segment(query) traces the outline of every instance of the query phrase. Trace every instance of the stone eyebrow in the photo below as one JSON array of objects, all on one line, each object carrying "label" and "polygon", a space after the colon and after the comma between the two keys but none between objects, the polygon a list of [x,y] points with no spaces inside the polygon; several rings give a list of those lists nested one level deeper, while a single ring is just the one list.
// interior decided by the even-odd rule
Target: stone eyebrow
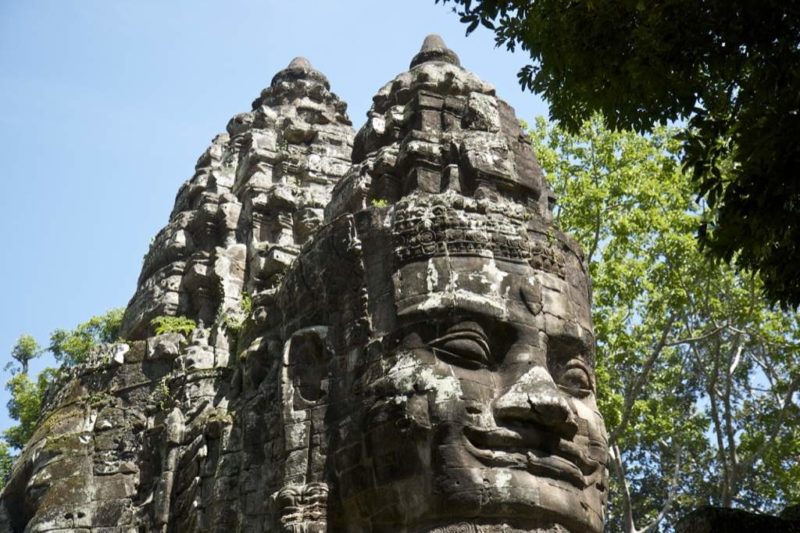
[{"label": "stone eyebrow", "polygon": [[571,359],[576,358],[580,359],[588,363],[593,367],[594,363],[591,340],[582,338],[583,337],[567,334],[562,334],[558,335],[548,335],[548,354],[563,354]]}]

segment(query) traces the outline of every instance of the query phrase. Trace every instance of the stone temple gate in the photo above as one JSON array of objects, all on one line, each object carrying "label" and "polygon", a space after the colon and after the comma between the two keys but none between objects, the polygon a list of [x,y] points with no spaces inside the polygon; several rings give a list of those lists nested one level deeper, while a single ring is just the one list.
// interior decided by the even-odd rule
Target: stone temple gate
[{"label": "stone temple gate", "polygon": [[[21,455],[0,498],[0,529],[31,532],[421,532],[601,532],[607,491],[607,438],[595,401],[594,344],[590,314],[590,283],[580,247],[551,223],[552,193],[513,111],[488,84],[460,66],[460,60],[436,35],[428,37],[406,71],[377,91],[364,128],[354,133],[343,102],[331,91],[327,78],[301,57],[292,61],[253,102],[252,111],[235,116],[199,159],[193,176],[180,188],[168,224],[155,236],[125,315],[121,342],[101,347],[50,394],[36,432]],[[186,316],[198,325],[191,333],[155,333],[151,320],[163,316]]]}]

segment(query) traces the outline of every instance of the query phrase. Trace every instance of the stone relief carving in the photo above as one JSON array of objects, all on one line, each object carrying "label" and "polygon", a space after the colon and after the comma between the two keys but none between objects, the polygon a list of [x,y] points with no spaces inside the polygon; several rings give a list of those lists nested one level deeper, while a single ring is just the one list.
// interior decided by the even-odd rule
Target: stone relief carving
[{"label": "stone relief carving", "polygon": [[[78,369],[51,402],[0,499],[0,523],[12,531],[81,531],[490,532],[602,532],[607,489],[605,428],[595,402],[594,343],[590,313],[590,284],[580,247],[553,225],[550,213],[554,198],[512,109],[495,95],[492,87],[461,67],[459,57],[431,35],[405,71],[378,91],[364,127],[354,137],[343,104],[332,92],[324,76],[299,57],[276,76],[247,112],[236,116],[200,159],[194,177],[181,188],[170,221],[153,242],[124,322],[128,348],[106,363]],[[148,320],[159,314],[181,314],[203,323],[188,339],[179,334],[152,335]],[[252,296],[253,307],[246,315],[239,306],[243,291]],[[226,326],[229,314],[244,320],[236,332]]]}]

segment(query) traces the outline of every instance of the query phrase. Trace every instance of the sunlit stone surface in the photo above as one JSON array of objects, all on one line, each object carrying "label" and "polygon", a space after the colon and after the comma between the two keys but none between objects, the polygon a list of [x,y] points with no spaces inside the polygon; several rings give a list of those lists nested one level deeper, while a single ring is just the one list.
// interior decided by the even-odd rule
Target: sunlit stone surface
[{"label": "sunlit stone surface", "polygon": [[[198,162],[196,173],[180,190],[169,224],[155,237],[124,319],[128,351],[106,346],[53,396],[2,497],[2,520],[12,531],[58,531],[511,532],[601,532],[606,498],[607,436],[595,402],[594,343],[590,314],[590,284],[579,246],[551,223],[552,194],[511,107],[495,96],[493,87],[461,67],[459,57],[437,36],[428,36],[409,68],[377,92],[366,125],[354,136],[342,102],[329,89],[328,81],[303,58],[293,60],[253,104],[253,111],[236,116]],[[186,315],[202,325],[190,335],[153,335],[150,319],[160,315]]]}]

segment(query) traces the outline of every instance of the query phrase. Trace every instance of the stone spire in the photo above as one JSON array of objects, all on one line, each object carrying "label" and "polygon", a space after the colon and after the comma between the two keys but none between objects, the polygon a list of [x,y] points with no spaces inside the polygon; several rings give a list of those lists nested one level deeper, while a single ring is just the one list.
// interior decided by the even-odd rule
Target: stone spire
[{"label": "stone spire", "polygon": [[435,61],[446,62],[460,67],[460,61],[456,53],[449,49],[446,45],[442,37],[437,34],[429,34],[424,40],[419,53],[415,55],[410,64],[409,69],[426,62],[433,62]]},{"label": "stone spire", "polygon": [[130,339],[143,338],[150,332],[150,321],[158,315],[180,315],[214,325],[215,318],[229,312],[236,313],[243,290],[256,297],[269,288],[269,279],[285,267],[322,218],[322,212],[334,183],[348,168],[353,134],[345,103],[332,93],[327,78],[304,58],[298,56],[274,76],[271,83],[253,103],[252,111],[236,115],[229,121],[226,134],[219,135],[198,161],[194,176],[180,188],[169,223],[155,238],[145,258],[136,292],[127,309],[122,334]]},{"label": "stone spire", "polygon": [[512,108],[495,94],[494,87],[462,67],[456,54],[448,48],[439,35],[426,36],[420,51],[412,59],[410,69],[382,87],[374,97],[367,122],[356,136],[352,159],[355,164],[348,176],[337,183],[332,200],[326,208],[326,219],[332,220],[345,212],[359,211],[372,202],[395,203],[404,197],[415,194],[438,194],[451,191],[498,206],[501,201],[524,200],[525,218],[549,222],[553,198],[538,162]]},{"label": "stone spire", "polygon": [[287,68],[290,69],[298,69],[306,71],[312,70],[312,67],[308,59],[301,57],[295,57],[289,64]]},{"label": "stone spire", "polygon": [[286,68],[278,72],[273,78],[270,86],[274,88],[282,82],[295,83],[299,80],[314,80],[322,84],[326,90],[330,90],[330,86],[326,76],[312,66],[309,60],[304,57],[295,57]]}]

